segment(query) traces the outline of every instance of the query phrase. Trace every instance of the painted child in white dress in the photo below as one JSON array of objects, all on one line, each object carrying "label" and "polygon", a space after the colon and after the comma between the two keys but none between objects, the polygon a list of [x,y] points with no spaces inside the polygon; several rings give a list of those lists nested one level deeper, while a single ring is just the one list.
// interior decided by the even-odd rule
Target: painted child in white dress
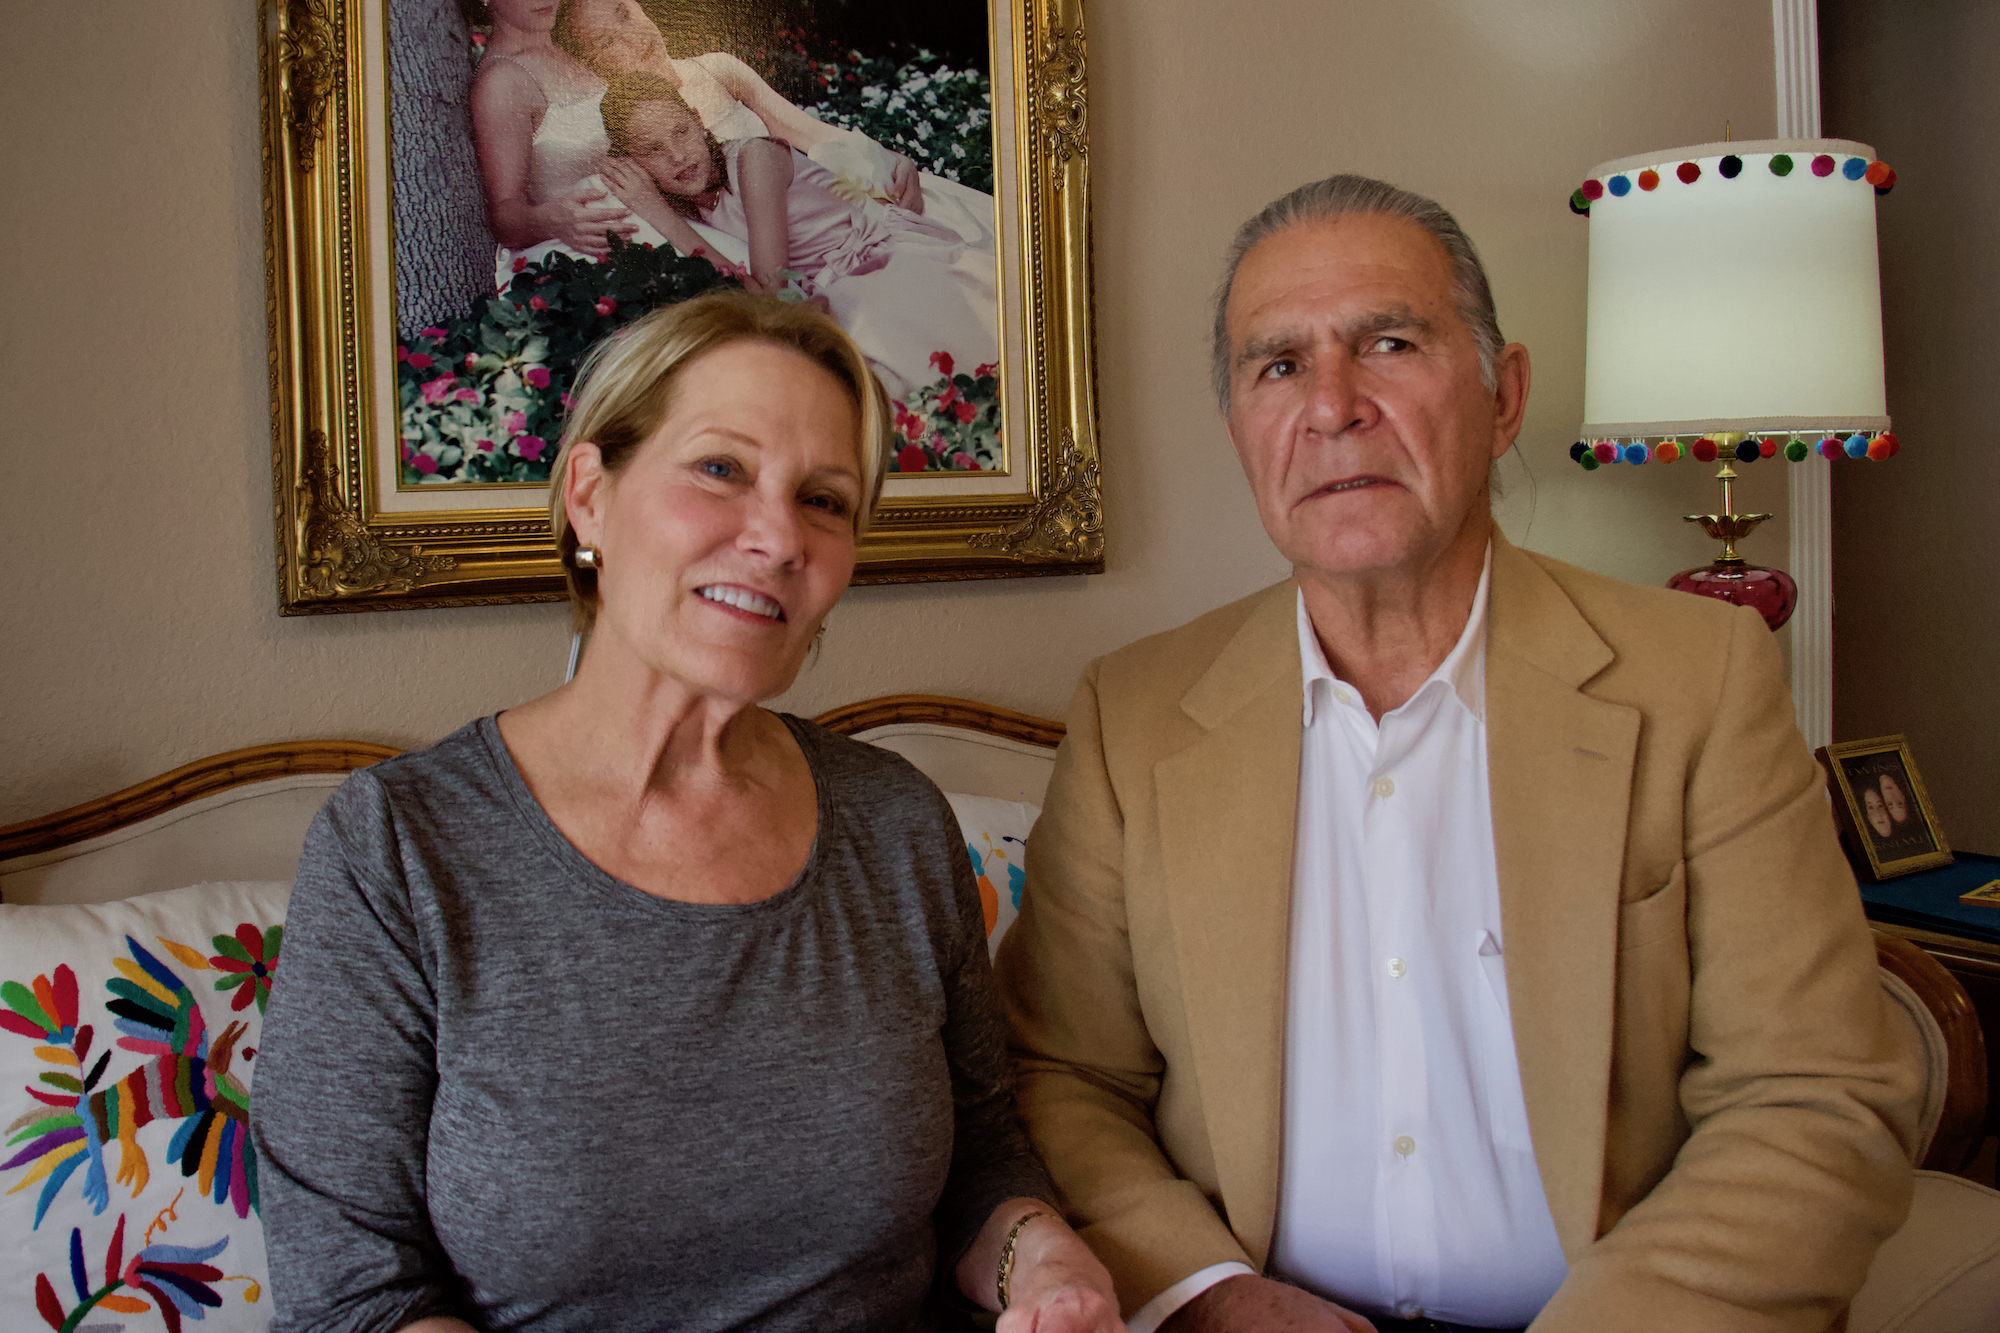
[{"label": "painted child in white dress", "polygon": [[938,378],[933,359],[939,351],[966,365],[998,361],[996,274],[990,255],[970,250],[955,231],[905,209],[868,199],[856,203],[840,191],[840,179],[781,140],[762,137],[719,143],[670,82],[650,73],[633,73],[612,81],[600,103],[611,152],[602,177],[629,209],[686,254],[704,248],[691,219],[748,243],[747,286],[759,291],[783,291],[790,271],[808,297],[821,298],[870,359],[893,398]]}]

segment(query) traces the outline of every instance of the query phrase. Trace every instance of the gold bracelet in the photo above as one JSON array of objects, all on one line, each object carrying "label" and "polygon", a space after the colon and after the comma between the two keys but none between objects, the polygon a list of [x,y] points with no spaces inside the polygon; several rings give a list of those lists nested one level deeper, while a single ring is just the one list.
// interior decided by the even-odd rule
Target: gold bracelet
[{"label": "gold bracelet", "polygon": [[1015,1260],[1016,1243],[1021,1232],[1027,1223],[1041,1217],[1056,1217],[1054,1213],[1043,1210],[1026,1213],[1014,1223],[1004,1243],[999,1261],[997,1291],[1001,1311],[1007,1310],[1010,1303],[1010,1281]]}]

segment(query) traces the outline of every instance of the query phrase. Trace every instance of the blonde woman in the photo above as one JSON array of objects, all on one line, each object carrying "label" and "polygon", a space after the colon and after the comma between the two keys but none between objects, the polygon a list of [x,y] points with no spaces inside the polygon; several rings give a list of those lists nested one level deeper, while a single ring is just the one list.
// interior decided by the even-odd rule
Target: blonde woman
[{"label": "blonde woman", "polygon": [[757,706],[789,686],[848,577],[880,483],[888,432],[885,398],[850,339],[817,310],[733,292],[654,312],[601,347],[583,378],[554,473],[551,516],[588,646],[573,680],[553,692],[354,776],[334,795],[309,834],[288,923],[286,975],[267,1020],[254,1107],[278,1325],[291,1330],[916,1330],[953,1298],[1000,1309],[1003,1333],[1119,1330],[1109,1276],[1056,1214],[1050,1185],[1016,1118],[971,871],[943,796],[900,758]]}]

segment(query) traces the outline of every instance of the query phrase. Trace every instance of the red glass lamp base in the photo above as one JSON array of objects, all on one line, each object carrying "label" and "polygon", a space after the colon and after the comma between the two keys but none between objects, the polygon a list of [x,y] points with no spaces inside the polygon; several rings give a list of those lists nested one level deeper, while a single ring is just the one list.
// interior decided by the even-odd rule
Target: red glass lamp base
[{"label": "red glass lamp base", "polygon": [[1794,580],[1783,571],[1750,565],[1739,560],[1718,560],[1708,566],[1682,571],[1667,582],[1669,588],[1756,609],[1773,632],[1785,624],[1796,606],[1797,590]]}]

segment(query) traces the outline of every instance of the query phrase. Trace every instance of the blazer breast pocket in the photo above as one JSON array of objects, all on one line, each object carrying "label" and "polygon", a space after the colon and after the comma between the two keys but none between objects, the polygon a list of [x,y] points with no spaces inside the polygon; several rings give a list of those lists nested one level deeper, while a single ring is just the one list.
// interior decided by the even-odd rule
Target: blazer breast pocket
[{"label": "blazer breast pocket", "polygon": [[1620,905],[1618,949],[1622,953],[1667,939],[1679,938],[1685,944],[1687,887],[1686,882],[1686,864],[1678,862],[1665,884],[1652,894]]}]

